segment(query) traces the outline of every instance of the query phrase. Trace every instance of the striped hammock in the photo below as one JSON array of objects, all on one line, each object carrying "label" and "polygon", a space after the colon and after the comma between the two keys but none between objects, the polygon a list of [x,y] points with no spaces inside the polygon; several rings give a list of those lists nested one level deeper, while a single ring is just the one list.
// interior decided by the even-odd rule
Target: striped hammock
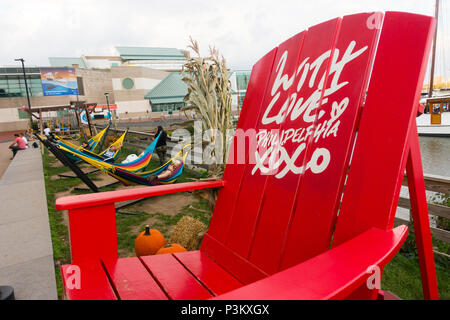
[{"label": "striped hammock", "polygon": [[[188,144],[181,149],[177,154],[177,155],[169,160],[163,165],[155,169],[147,171],[133,173],[119,168],[109,171],[106,173],[118,180],[124,185],[145,185],[150,186],[164,184],[170,184],[176,182],[176,181],[182,173],[186,158],[189,153],[187,149],[190,145]],[[152,175],[158,175],[166,170],[175,160],[181,161],[181,165],[167,178],[150,182],[146,179]]]},{"label": "striped hammock", "polygon": [[109,128],[109,125],[108,125],[94,136],[88,140],[88,146],[85,148],[80,147],[82,146],[78,146],[58,136],[55,136],[57,140],[58,140],[66,145],[70,146],[73,148],[80,150],[84,150],[93,151],[95,148],[99,143]]},{"label": "striped hammock", "polygon": [[107,172],[117,168],[120,169],[131,172],[137,172],[145,169],[150,161],[158,140],[160,136],[160,133],[155,139],[144,151],[137,159],[128,163],[114,163],[101,160],[91,155],[84,153],[78,149],[63,145],[58,145],[61,150],[68,152],[86,162],[103,171]]},{"label": "striped hammock", "polygon": [[[84,148],[80,148],[77,146],[67,141],[59,141],[57,146],[62,146],[68,149],[72,148],[73,149],[77,149],[86,155],[87,155],[98,160],[110,162],[115,161],[120,151],[120,148],[114,151],[114,154],[109,156],[105,153],[112,147],[122,144],[128,131],[127,130],[115,141],[105,149],[101,152],[97,154]],[[76,156],[72,153],[66,151],[62,149],[70,159],[77,161],[82,161],[81,157]]]}]

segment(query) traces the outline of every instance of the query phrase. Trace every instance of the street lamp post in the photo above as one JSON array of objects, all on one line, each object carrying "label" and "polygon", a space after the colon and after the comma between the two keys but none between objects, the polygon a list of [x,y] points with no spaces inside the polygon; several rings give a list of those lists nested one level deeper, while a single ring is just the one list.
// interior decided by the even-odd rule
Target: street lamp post
[{"label": "street lamp post", "polygon": [[27,82],[26,78],[26,74],[24,64],[24,59],[22,58],[18,58],[20,59],[15,59],[15,61],[20,61],[22,65],[22,67],[24,79],[25,86],[27,99],[28,104],[28,108],[30,117],[30,128],[32,128],[32,119],[31,106],[30,99],[29,95]]},{"label": "street lamp post", "polygon": [[109,123],[111,123],[111,119],[112,117],[109,106],[109,102],[108,97],[109,97],[109,93],[104,93],[104,94],[106,98],[107,105],[108,111],[110,117],[109,118]]}]

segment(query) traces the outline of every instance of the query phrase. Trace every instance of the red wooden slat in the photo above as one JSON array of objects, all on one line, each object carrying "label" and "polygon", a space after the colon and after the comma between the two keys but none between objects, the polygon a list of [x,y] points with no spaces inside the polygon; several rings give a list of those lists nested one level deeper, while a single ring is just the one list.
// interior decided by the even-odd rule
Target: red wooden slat
[{"label": "red wooden slat", "polygon": [[61,266],[61,272],[65,295],[67,299],[72,300],[116,300],[117,298],[109,282],[105,272],[100,262],[101,261],[89,261],[89,263],[82,263],[78,265],[65,265]]},{"label": "red wooden slat", "polygon": [[172,254],[160,254],[162,255],[144,256],[140,258],[145,266],[146,266],[153,276],[171,299],[178,300],[197,300],[208,299],[212,296],[204,286],[190,273],[184,267]]},{"label": "red wooden slat", "polygon": [[[261,205],[263,195],[268,175],[262,174],[257,170],[254,170],[255,164],[247,164],[245,171],[244,178],[241,184],[241,191],[237,200],[239,205],[233,215],[230,227],[227,233],[227,241],[225,242],[231,249],[245,258],[248,257],[249,251],[254,234],[254,230]],[[278,129],[279,125],[272,123],[263,123],[262,119],[268,117],[269,110],[266,108],[272,101],[276,101],[277,97],[279,102],[283,102],[287,100],[289,96],[287,91],[278,92],[278,86],[272,85],[276,79],[280,86],[288,87],[292,85],[295,75],[295,69],[305,33],[300,33],[279,45],[269,84],[269,89],[263,103],[263,112],[261,112],[256,127],[256,131]],[[250,154],[250,160],[255,160],[255,153]],[[278,74],[285,75],[285,77],[280,77]]]},{"label": "red wooden slat", "polygon": [[55,203],[56,210],[61,210],[81,208],[88,208],[130,200],[156,196],[180,192],[210,188],[219,188],[224,186],[223,180],[218,180],[216,181],[201,181],[181,183],[166,185],[162,185],[138,188],[105,192],[80,195],[67,196],[58,198]]},{"label": "red wooden slat", "polygon": [[225,293],[243,286],[244,285],[240,282],[207,256],[199,251],[188,251],[174,254],[175,258],[179,260],[183,265],[213,293],[216,295]]},{"label": "red wooden slat", "polygon": [[420,148],[415,118],[408,138],[409,152],[406,171],[408,179],[409,198],[411,199],[411,212],[413,220],[421,273],[423,293],[425,299],[439,299],[433,248],[428,211],[422,165],[422,161],[420,153]]},{"label": "red wooden slat", "polygon": [[410,126],[415,117],[420,96],[434,25],[433,18],[429,17],[397,12],[386,12],[366,101],[362,114],[357,138],[333,241],[333,247],[372,227],[387,228],[392,226],[407,159],[407,137]]},{"label": "red wooden slat", "polygon": [[112,259],[117,258],[117,236],[114,203],[102,205],[95,208],[95,214],[93,214],[92,208],[82,208],[69,210],[69,230],[72,261],[73,264],[78,264],[82,262],[91,260],[98,261],[104,258],[108,258]]},{"label": "red wooden slat", "polygon": [[[373,228],[340,246],[319,255],[302,263],[249,285],[214,298],[216,300],[246,300],[250,298],[256,300],[295,300],[306,299],[310,300],[323,299],[343,299],[365,283],[369,277],[373,277],[376,271],[375,267],[383,268],[400,248],[407,236],[407,226],[401,226],[391,230],[382,230]],[[373,280],[369,280],[372,285]]]},{"label": "red wooden slat", "polygon": [[[301,179],[294,213],[287,236],[286,242],[280,269],[285,269],[329,249],[335,220],[340,201],[342,187],[348,167],[348,163],[354,136],[357,116],[361,106],[369,74],[375,45],[378,33],[376,28],[367,22],[374,18],[382,19],[381,13],[367,13],[347,16],[342,19],[336,44],[329,77],[326,83],[323,103],[320,109],[313,138],[308,148],[306,159],[314,159],[314,153],[322,150],[328,157],[329,164],[323,171],[315,172],[307,169]],[[317,162],[322,163],[327,160],[323,158]]]},{"label": "red wooden slat", "polygon": [[269,274],[267,274],[256,266],[252,264],[247,260],[242,257],[220,242],[216,240],[207,234],[205,234],[203,241],[202,252],[213,259],[218,264],[244,284],[248,284],[265,277]]},{"label": "red wooden slat", "polygon": [[[252,78],[246,105],[239,124],[243,129],[252,128],[259,130],[303,128],[328,118],[335,99],[338,107],[349,97],[336,137],[315,141],[313,125],[309,131],[309,138],[314,142],[304,149],[297,149],[301,137],[282,143],[283,149],[278,150],[285,162],[289,159],[280,150],[286,151],[289,157],[295,159],[294,151],[302,151],[296,162],[289,167],[307,165],[315,150],[329,148],[330,163],[323,175],[317,167],[307,166],[306,173],[285,171],[286,163],[278,162],[279,170],[261,173],[269,165],[267,159],[257,166],[253,164],[228,166],[224,176],[227,185],[220,194],[209,234],[205,235],[201,252],[143,257],[118,260],[113,202],[210,187],[224,187],[224,181],[179,184],[57,199],[57,209],[69,209],[73,261],[82,266],[82,290],[67,289],[68,298],[93,297],[114,298],[113,288],[122,299],[164,298],[168,296],[172,299],[208,299],[212,294],[205,287],[215,293],[231,291],[220,298],[254,299],[344,298],[362,286],[367,277],[366,268],[372,264],[386,264],[406,237],[406,228],[385,230],[391,228],[409,150],[412,127],[424,75],[434,22],[432,18],[403,13],[387,13],[357,138],[333,243],[333,249],[317,256],[309,258],[327,248],[354,133],[354,124],[358,122],[356,111],[363,91],[370,58],[369,48],[373,43],[380,15],[363,14],[347,17],[340,27],[337,46],[342,54],[348,48],[347,33],[352,33],[357,45],[368,43],[367,56],[356,58],[340,74],[340,80],[349,78],[350,83],[329,96],[323,91],[316,92],[317,103],[309,111],[294,105],[298,96],[291,96],[297,89],[297,80],[310,88],[301,90],[300,95],[310,95],[323,75],[326,55],[317,73],[307,74],[299,67],[303,61],[310,64],[328,44],[330,49],[336,27],[327,29],[325,26],[336,25],[338,19],[313,27],[306,32],[293,36],[261,60]],[[411,196],[418,202],[422,186],[412,186]],[[103,259],[113,285],[112,289],[98,259]],[[426,255],[431,258],[429,239],[421,239],[427,247]],[[279,269],[289,268],[267,279],[262,279]],[[323,78],[325,89],[335,78]],[[416,229],[429,227],[422,219]],[[67,266],[62,266],[63,278],[67,280]],[[422,273],[432,265],[422,262]],[[320,102],[323,95],[328,99],[322,106]],[[250,161],[257,155],[250,152]],[[263,156],[264,150],[259,149],[259,156]],[[309,48],[309,39],[315,40]],[[436,284],[430,280],[429,287]],[[300,265],[298,262],[310,258]],[[242,283],[247,285],[237,289]]]},{"label": "red wooden slat", "polygon": [[227,234],[228,226],[230,222],[237,203],[237,197],[239,193],[242,180],[247,161],[245,156],[242,163],[243,156],[248,153],[241,149],[246,147],[245,134],[252,134],[252,132],[246,130],[255,128],[263,100],[266,93],[267,84],[270,76],[274,59],[277,49],[273,49],[256,63],[252,69],[247,91],[237,126],[236,135],[243,135],[237,138],[235,136],[231,149],[226,168],[224,172],[223,179],[228,184],[227,188],[221,190],[218,195],[213,216],[211,220],[208,232],[217,239],[224,242]]},{"label": "red wooden slat", "polygon": [[[280,149],[281,164],[276,172],[269,176],[264,194],[264,200],[260,215],[251,250],[250,261],[258,266],[266,272],[271,274],[277,271],[281,254],[284,237],[295,199],[298,182],[303,173],[301,166],[305,167],[308,160],[305,156],[311,136],[306,134],[309,129],[312,134],[316,115],[317,108],[321,105],[321,99],[330,61],[329,56],[332,51],[340,21],[338,18],[309,28],[306,34],[301,52],[296,64],[293,65],[291,70],[284,70],[288,74],[297,74],[294,83],[288,88],[278,88],[281,92],[285,89],[286,95],[290,97],[290,104],[284,116],[279,116],[285,106],[284,101],[280,99],[271,109],[267,117],[270,121],[279,131],[280,138],[278,145]],[[293,136],[296,132],[305,134],[295,140]],[[265,108],[269,109],[271,105],[264,105]],[[286,138],[292,133],[291,139]]]},{"label": "red wooden slat", "polygon": [[132,257],[113,260],[104,260],[103,263],[110,279],[118,295],[121,300],[167,300],[168,298],[145,268],[137,257]]}]

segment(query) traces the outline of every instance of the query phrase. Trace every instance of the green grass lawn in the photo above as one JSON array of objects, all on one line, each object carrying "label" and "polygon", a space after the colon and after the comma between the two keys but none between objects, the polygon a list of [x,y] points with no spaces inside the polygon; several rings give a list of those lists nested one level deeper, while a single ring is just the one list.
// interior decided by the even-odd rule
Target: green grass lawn
[{"label": "green grass lawn", "polygon": [[139,210],[139,204],[134,208],[125,211],[136,214],[136,215],[117,214],[116,219],[118,236],[117,234],[118,248],[122,253],[121,256],[126,256],[134,253],[134,241],[138,233],[132,233],[131,228],[139,225],[142,227],[140,231],[144,231],[144,226],[142,222],[150,218],[154,218],[151,227],[160,231],[166,239],[170,239],[168,233],[172,227],[176,225],[183,216],[190,216],[197,219],[206,225],[209,225],[211,214],[207,209],[208,205],[205,199],[198,199],[198,201],[192,205],[187,205],[179,212],[173,215],[168,215],[157,212],[151,213]]},{"label": "green grass lawn", "polygon": [[[417,256],[410,256],[409,254],[401,252],[397,254],[385,268],[383,275],[381,288],[390,291],[398,296],[402,299],[411,300],[423,299],[423,295],[420,272],[419,263]],[[436,269],[440,300],[450,300],[450,266],[449,259],[435,255]]]}]

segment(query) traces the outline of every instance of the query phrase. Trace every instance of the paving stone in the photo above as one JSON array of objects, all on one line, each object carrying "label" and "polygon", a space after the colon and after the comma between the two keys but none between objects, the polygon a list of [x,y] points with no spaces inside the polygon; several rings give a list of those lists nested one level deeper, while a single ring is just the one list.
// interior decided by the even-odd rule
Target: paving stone
[{"label": "paving stone", "polygon": [[0,180],[0,285],[8,285],[14,287],[16,299],[57,299],[55,274],[46,195],[42,164],[41,149],[30,149],[19,151],[6,170]]}]

